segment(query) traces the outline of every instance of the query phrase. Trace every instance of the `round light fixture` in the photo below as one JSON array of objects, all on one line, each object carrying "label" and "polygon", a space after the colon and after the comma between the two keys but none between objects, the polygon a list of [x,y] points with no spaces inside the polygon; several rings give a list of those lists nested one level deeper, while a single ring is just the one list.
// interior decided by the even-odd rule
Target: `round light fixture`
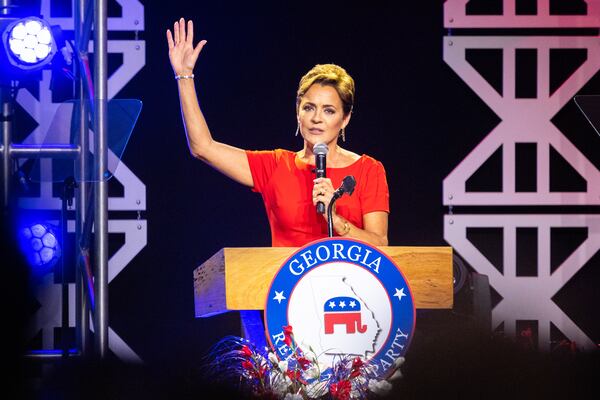
[{"label": "round light fixture", "polygon": [[37,272],[44,273],[49,272],[61,256],[61,249],[60,244],[54,229],[49,224],[41,223],[34,223],[25,227],[20,230],[20,238],[21,246],[32,268]]},{"label": "round light fixture", "polygon": [[2,38],[8,59],[13,65],[25,70],[37,69],[50,62],[56,51],[56,44],[52,34],[52,29],[50,25],[42,19],[35,17],[28,17],[14,21],[8,25],[2,34]]}]

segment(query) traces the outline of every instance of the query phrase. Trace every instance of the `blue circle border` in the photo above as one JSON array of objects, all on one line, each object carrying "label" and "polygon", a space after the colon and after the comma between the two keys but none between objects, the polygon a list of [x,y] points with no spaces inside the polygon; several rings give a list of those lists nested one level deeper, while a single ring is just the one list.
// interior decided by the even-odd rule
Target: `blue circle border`
[{"label": "blue circle border", "polygon": [[[326,238],[309,243],[297,250],[284,262],[275,275],[269,288],[265,302],[264,324],[268,343],[280,359],[290,357],[278,349],[285,348],[278,340],[274,345],[272,337],[281,333],[284,326],[289,325],[287,314],[289,296],[298,282],[302,279],[306,272],[325,264],[341,261],[362,267],[376,277],[385,289],[392,306],[391,326],[389,332],[381,332],[387,336],[386,341],[377,353],[369,359],[369,363],[377,365],[384,368],[378,368],[378,376],[384,376],[390,369],[394,362],[393,358],[404,357],[412,339],[415,325],[416,311],[411,289],[404,275],[392,259],[379,249],[359,240],[340,238]],[[354,246],[361,250],[359,260],[329,259],[321,260],[316,257],[317,249],[323,246],[327,247],[330,255],[335,254],[334,245],[339,250],[341,245],[343,249],[349,249]],[[296,269],[297,274],[292,273],[292,264],[297,265],[298,258],[308,253],[312,255],[315,262],[301,271]],[[374,268],[374,261],[380,257],[380,264]]]}]

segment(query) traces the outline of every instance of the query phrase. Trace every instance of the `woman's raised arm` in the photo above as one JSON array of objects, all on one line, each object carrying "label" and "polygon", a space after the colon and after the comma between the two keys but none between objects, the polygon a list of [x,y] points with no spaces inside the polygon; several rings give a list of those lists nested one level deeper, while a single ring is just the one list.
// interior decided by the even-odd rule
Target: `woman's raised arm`
[{"label": "woman's raised arm", "polygon": [[193,22],[189,19],[186,30],[186,21],[182,18],[174,23],[173,34],[168,29],[166,33],[169,51],[169,58],[177,80],[182,115],[190,151],[194,157],[200,159],[234,180],[242,184],[250,187],[254,185],[248,161],[244,150],[218,142],[213,139],[205,119],[201,111],[198,101],[193,78],[193,70],[199,55],[207,40],[202,40],[194,48],[193,41]]}]

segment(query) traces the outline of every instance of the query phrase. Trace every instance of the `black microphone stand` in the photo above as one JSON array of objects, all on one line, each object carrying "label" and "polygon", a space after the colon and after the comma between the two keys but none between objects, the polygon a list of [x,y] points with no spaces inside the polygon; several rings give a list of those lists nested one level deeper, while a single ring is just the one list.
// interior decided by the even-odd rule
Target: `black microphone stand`
[{"label": "black microphone stand", "polygon": [[333,237],[333,230],[332,211],[334,203],[347,192],[350,196],[353,194],[356,183],[355,178],[351,175],[344,178],[341,186],[335,191],[329,204],[327,208],[328,234],[329,237]]},{"label": "black microphone stand", "polygon": [[336,191],[333,196],[327,208],[328,231],[328,236],[333,238],[333,228],[332,213],[332,209],[334,204],[341,196],[342,195],[338,195],[338,191]]}]

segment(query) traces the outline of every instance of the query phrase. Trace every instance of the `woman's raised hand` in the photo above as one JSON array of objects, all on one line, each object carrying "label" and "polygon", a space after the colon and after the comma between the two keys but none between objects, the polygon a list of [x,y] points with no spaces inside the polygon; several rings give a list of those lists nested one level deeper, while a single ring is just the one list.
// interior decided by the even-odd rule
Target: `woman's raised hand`
[{"label": "woman's raised hand", "polygon": [[187,33],[186,30],[186,21],[182,18],[174,23],[173,34],[168,29],[166,33],[169,51],[169,57],[173,70],[176,75],[188,75],[192,74],[195,64],[202,49],[206,43],[206,40],[200,41],[194,49],[193,42],[193,23],[190,19],[187,23]]}]

